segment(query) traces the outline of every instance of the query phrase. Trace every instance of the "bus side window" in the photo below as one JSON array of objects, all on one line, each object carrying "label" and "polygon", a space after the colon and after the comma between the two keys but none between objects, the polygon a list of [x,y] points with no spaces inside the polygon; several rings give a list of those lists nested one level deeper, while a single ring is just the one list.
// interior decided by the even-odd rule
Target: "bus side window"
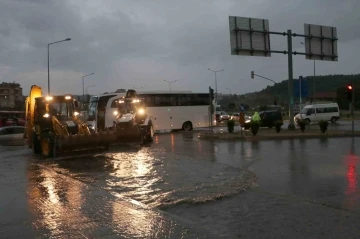
[{"label": "bus side window", "polygon": [[198,95],[199,99],[199,104],[202,105],[209,105],[209,94],[200,94]]},{"label": "bus side window", "polygon": [[191,101],[191,105],[195,105],[193,106],[198,105],[200,105],[200,99],[197,94],[194,94],[189,96],[191,97],[190,103]]},{"label": "bus side window", "polygon": [[166,98],[162,96],[156,96],[154,97],[155,99],[155,106],[166,106],[165,102]]},{"label": "bus side window", "polygon": [[188,106],[192,104],[190,104],[191,102],[190,96],[189,98],[187,95],[179,95],[178,98],[178,102],[180,106]]},{"label": "bus side window", "polygon": [[176,106],[177,104],[177,99],[176,95],[171,95],[173,96],[169,97],[169,106]]},{"label": "bus side window", "polygon": [[324,113],[324,108],[316,108],[316,112],[317,114],[320,113]]}]

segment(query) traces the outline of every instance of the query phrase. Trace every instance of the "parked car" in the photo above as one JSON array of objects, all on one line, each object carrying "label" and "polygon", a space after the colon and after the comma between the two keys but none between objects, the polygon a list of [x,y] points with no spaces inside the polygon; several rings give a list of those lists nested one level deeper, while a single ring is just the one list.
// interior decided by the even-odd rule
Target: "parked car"
[{"label": "parked car", "polygon": [[224,121],[224,120],[228,120],[230,119],[230,115],[223,111],[216,111],[215,115],[216,119],[217,122]]},{"label": "parked car", "polygon": [[233,113],[230,118],[230,119],[235,121],[238,122],[240,117],[240,113]]},{"label": "parked car", "polygon": [[223,111],[220,113],[220,121],[229,120],[230,119],[230,115]]},{"label": "parked car", "polygon": [[[230,118],[230,119],[235,121],[238,122],[240,117],[240,113],[233,113],[231,117]],[[244,117],[244,119],[245,121],[251,119],[251,117],[245,114]]]},{"label": "parked car", "polygon": [[3,145],[24,145],[24,141],[23,134],[24,136],[25,127],[23,126],[6,126],[0,128],[0,144]]},{"label": "parked car", "polygon": [[[261,123],[260,127],[265,127],[272,128],[275,124],[276,121],[281,121],[282,125],[283,124],[283,120],[281,112],[276,110],[270,110],[266,111],[258,112],[261,119]],[[246,129],[249,129],[250,127],[251,117],[245,120],[244,128]]]}]

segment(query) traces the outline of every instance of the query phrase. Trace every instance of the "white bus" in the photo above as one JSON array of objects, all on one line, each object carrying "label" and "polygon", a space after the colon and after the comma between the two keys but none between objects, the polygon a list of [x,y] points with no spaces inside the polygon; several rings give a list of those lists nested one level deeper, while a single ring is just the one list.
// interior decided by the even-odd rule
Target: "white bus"
[{"label": "white bus", "polygon": [[113,122],[116,118],[117,114],[117,106],[116,101],[123,97],[125,97],[126,93],[111,93],[97,96],[91,96],[88,109],[88,114],[87,123],[90,128],[95,131],[102,130],[113,127]]},{"label": "white bus", "polygon": [[[147,114],[152,121],[154,127],[154,131],[184,130],[188,131],[195,128],[208,127],[209,125],[209,93],[195,93],[187,91],[180,92],[168,91],[150,91],[148,92],[137,92],[137,97],[145,99],[146,108]],[[213,114],[212,119],[215,123],[216,122]],[[213,101],[213,106],[215,109],[215,105]]]}]

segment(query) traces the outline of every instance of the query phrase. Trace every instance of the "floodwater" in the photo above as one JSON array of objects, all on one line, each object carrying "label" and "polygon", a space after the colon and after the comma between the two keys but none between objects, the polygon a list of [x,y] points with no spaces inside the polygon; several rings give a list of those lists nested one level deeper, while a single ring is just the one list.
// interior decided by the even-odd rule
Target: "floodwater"
[{"label": "floodwater", "polygon": [[216,161],[216,149],[213,145],[197,140],[197,133],[184,133],[182,134],[172,134],[156,136],[152,147],[118,146],[112,151],[121,151],[108,153],[94,157],[50,161],[44,164],[56,171],[70,176],[74,178],[97,186],[109,191],[115,196],[129,198],[149,207],[162,209],[183,203],[197,203],[214,200],[241,192],[252,186],[256,180],[254,173]]},{"label": "floodwater", "polygon": [[119,146],[104,154],[75,158],[42,160],[35,157],[24,147],[0,147],[0,177],[3,183],[0,187],[0,193],[7,196],[0,198],[1,215],[0,220],[0,234],[6,237],[75,238],[235,238],[277,238],[281,237],[318,238],[359,238],[360,232],[357,226],[360,222],[360,193],[358,168],[360,143],[359,138],[264,141],[260,142],[220,141],[197,140],[198,131],[157,135],[152,145],[148,147],[141,147],[125,145]]}]

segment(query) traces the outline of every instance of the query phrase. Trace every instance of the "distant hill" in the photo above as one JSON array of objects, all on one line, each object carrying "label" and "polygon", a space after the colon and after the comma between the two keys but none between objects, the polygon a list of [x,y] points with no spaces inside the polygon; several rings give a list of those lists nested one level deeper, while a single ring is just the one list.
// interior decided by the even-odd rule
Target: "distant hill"
[{"label": "distant hill", "polygon": [[[355,83],[360,84],[360,73],[355,75],[337,75],[315,76],[307,76],[306,78],[308,82],[309,88],[309,94],[312,95],[313,93],[313,84],[315,78],[315,87],[316,92],[336,92],[338,88],[343,87],[349,83]],[[288,90],[288,80],[285,80],[272,86],[268,86],[268,87],[258,92],[253,93],[266,93],[276,95],[282,95],[287,96]],[[293,79],[296,80],[298,79]]]},{"label": "distant hill", "polygon": [[[345,87],[345,85],[349,83],[353,83],[356,85],[360,85],[360,74],[356,74],[352,75],[338,75],[312,76],[307,76],[306,79],[308,81],[309,91],[309,95],[312,96],[313,94],[313,84],[315,79],[315,88],[316,93],[323,92],[337,92],[339,88]],[[262,90],[257,92],[254,92],[242,95],[240,97],[256,99],[256,98],[260,100],[265,99],[270,100],[268,99],[280,98],[280,101],[287,102],[288,96],[288,80],[284,80],[284,81],[277,83]]]},{"label": "distant hill", "polygon": [[[240,104],[241,103],[248,105],[251,107],[262,105],[272,105],[276,99],[278,105],[282,105],[286,107],[288,104],[288,80],[284,80],[260,91],[248,93],[231,97],[224,97],[219,103],[226,108],[226,106],[230,103]],[[304,76],[308,82],[309,90],[309,96],[311,97],[313,94],[313,84],[315,78],[315,90],[317,94],[321,92],[322,93],[337,92],[338,96],[341,88],[345,89],[346,84],[353,83],[355,86],[355,90],[358,91],[360,88],[360,74],[355,74],[351,75],[338,75],[312,76]],[[355,92],[356,98],[360,97],[359,93]],[[298,100],[294,98],[295,102]],[[304,99],[305,102],[308,99]],[[295,81],[299,79],[294,79]]]}]

